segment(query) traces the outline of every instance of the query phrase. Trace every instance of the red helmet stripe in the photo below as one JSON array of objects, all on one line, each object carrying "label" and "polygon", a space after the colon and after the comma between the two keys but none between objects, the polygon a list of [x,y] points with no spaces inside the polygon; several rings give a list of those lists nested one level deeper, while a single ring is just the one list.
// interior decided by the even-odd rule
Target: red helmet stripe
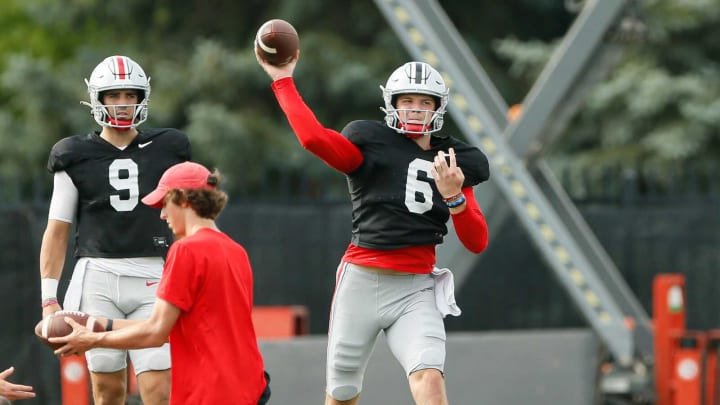
[{"label": "red helmet stripe", "polygon": [[127,64],[124,58],[122,57],[117,57],[116,60],[117,68],[118,68],[117,72],[118,78],[122,80],[127,79]]}]

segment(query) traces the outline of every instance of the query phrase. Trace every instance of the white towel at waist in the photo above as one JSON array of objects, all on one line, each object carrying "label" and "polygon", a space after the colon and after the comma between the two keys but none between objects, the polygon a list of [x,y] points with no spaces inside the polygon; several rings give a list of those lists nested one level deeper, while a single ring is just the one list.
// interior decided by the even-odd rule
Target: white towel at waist
[{"label": "white towel at waist", "polygon": [[63,310],[72,311],[79,311],[82,293],[82,289],[85,272],[89,259],[84,257],[77,260],[70,282],[65,295],[63,306]]},{"label": "white towel at waist", "polygon": [[431,274],[434,279],[434,287],[436,306],[444,318],[448,315],[457,316],[461,315],[461,310],[456,302],[454,294],[454,278],[452,272],[447,268],[440,269],[435,267]]}]

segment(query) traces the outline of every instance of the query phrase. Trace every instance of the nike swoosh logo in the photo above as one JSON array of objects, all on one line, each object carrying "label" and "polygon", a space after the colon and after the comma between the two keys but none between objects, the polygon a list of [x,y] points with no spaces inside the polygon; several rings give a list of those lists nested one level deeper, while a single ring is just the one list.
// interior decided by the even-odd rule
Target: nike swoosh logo
[{"label": "nike swoosh logo", "polygon": [[139,149],[140,148],[144,148],[152,143],[154,141],[149,141],[145,143],[142,143],[138,144]]},{"label": "nike swoosh logo", "polygon": [[159,283],[159,281],[153,281],[155,282],[147,281],[146,282],[146,286],[148,286],[149,287]]}]

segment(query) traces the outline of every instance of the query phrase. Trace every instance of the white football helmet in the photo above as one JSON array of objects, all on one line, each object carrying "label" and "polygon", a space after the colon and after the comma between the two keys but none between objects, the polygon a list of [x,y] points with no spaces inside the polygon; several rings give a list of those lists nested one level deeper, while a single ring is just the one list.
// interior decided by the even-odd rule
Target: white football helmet
[{"label": "white football helmet", "polygon": [[[146,121],[148,117],[148,105],[151,88],[150,81],[141,66],[128,57],[116,55],[108,57],[95,67],[89,79],[85,79],[91,103],[82,102],[91,108],[91,112],[96,122],[102,126],[109,126],[120,129],[127,129],[135,127]],[[135,89],[139,91],[138,104],[124,106],[134,108],[132,119],[124,120],[115,118],[115,114],[111,114],[109,109],[121,106],[110,106],[102,104],[101,97],[103,92],[116,89]]]},{"label": "white football helmet", "polygon": [[[395,70],[389,77],[385,86],[381,86],[385,107],[380,109],[386,113],[385,121],[388,126],[401,134],[418,136],[439,131],[443,125],[443,118],[449,98],[449,92],[440,73],[427,63],[414,61],[405,64]],[[436,110],[428,113],[424,123],[419,130],[410,128],[401,120],[399,112],[409,110],[398,110],[395,105],[396,96],[402,94],[420,94],[429,95],[435,98]]]}]

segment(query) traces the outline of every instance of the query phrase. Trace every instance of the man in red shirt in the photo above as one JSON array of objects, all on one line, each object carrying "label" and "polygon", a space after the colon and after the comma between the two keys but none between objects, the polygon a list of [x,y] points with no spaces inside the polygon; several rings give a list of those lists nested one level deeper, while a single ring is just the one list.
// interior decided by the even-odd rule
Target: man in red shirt
[{"label": "man in red shirt", "polygon": [[151,317],[146,321],[108,320],[106,329],[113,332],[93,333],[68,318],[75,331],[67,337],[52,339],[54,343],[67,343],[55,352],[61,355],[77,354],[96,347],[123,348],[127,349],[158,346],[169,340],[171,344],[172,376],[170,404],[210,404],[230,403],[238,405],[265,404],[269,398],[269,377],[264,371],[263,359],[258,347],[251,316],[253,301],[253,276],[248,256],[244,248],[218,229],[215,220],[227,202],[227,194],[216,189],[222,178],[216,170],[213,174],[203,166],[192,162],[185,162],[170,167],[162,176],[156,189],[141,200],[147,205],[162,209],[160,215],[174,233],[176,241],[171,245],[157,293],[158,298]]}]

